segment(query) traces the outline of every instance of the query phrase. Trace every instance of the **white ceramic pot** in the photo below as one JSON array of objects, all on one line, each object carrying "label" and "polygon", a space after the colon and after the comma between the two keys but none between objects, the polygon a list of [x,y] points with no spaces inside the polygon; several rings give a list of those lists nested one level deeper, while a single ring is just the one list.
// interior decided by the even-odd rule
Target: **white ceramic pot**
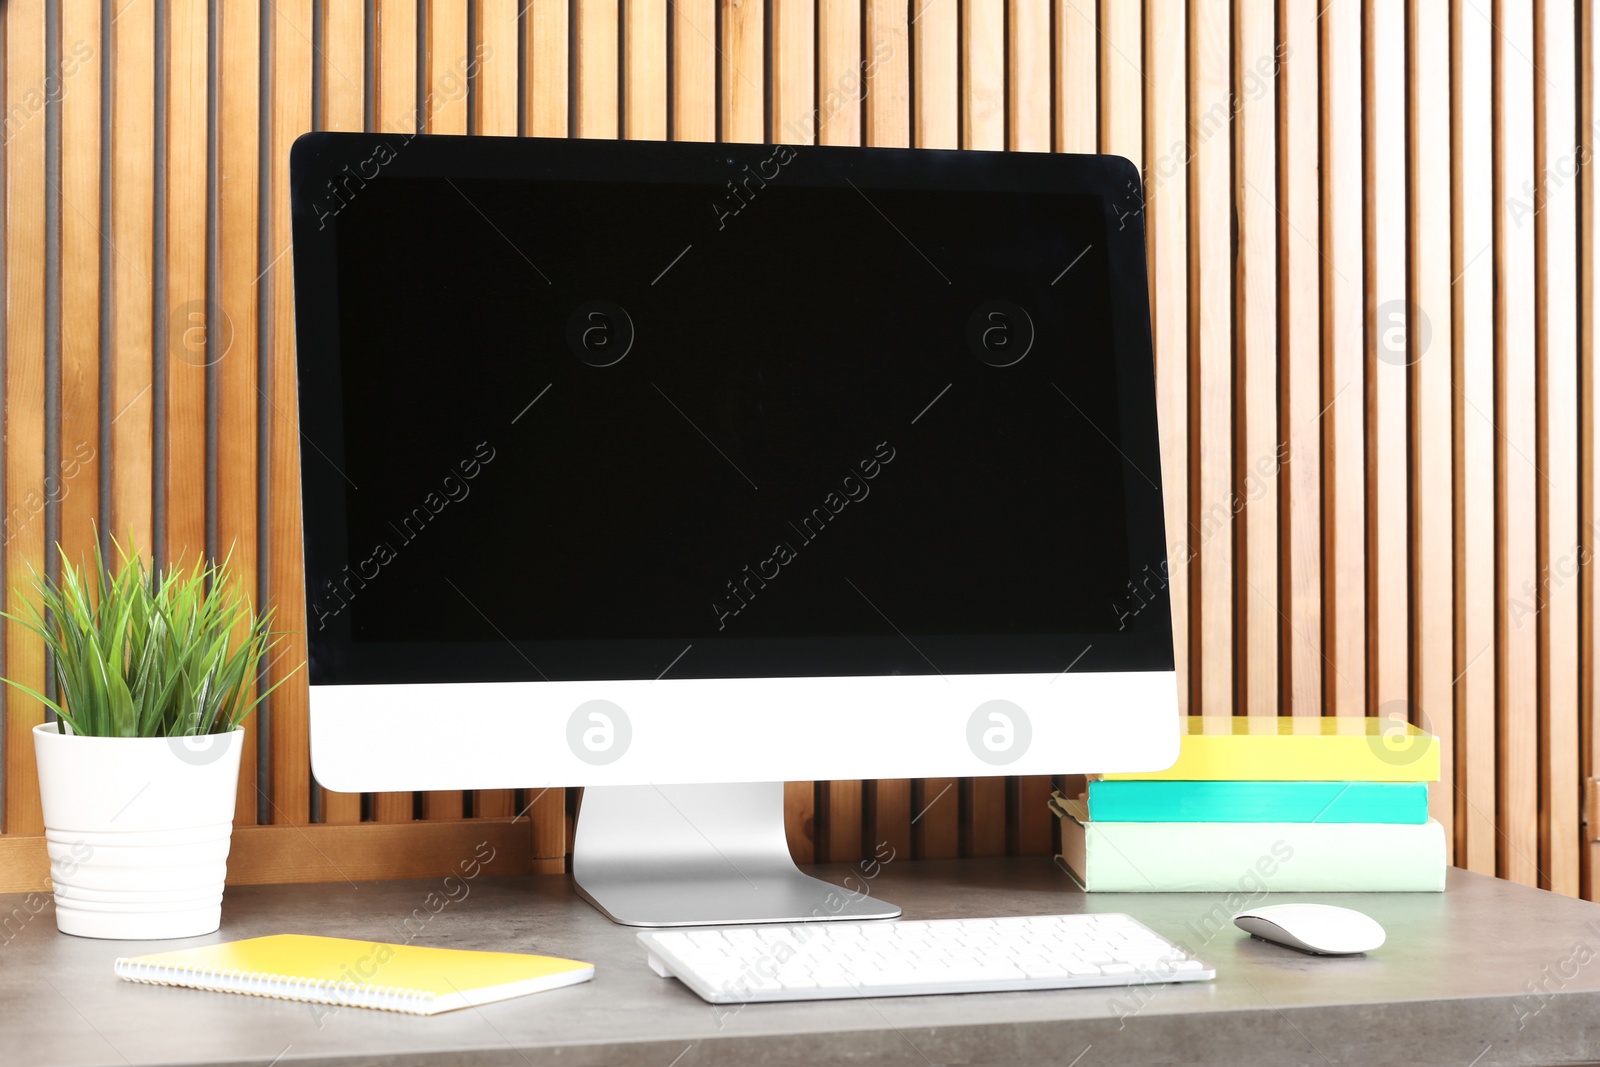
[{"label": "white ceramic pot", "polygon": [[139,940],[197,936],[218,930],[244,732],[242,726],[226,734],[165,738],[85,737],[60,733],[55,723],[36,725],[33,732],[58,929],[64,933],[97,938]]}]

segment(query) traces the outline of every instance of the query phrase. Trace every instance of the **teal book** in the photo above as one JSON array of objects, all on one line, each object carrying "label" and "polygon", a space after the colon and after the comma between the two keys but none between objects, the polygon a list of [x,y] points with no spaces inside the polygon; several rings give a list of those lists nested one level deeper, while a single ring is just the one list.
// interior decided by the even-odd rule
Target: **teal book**
[{"label": "teal book", "polygon": [[1189,892],[1221,894],[1340,892],[1436,892],[1444,890],[1446,877],[1445,840],[1442,826],[1435,821],[1417,824],[1299,823],[1102,822],[1090,819],[1083,803],[1055,796],[1050,807],[1060,816],[1061,852],[1056,861],[1088,892]]},{"label": "teal book", "polygon": [[1428,788],[1426,783],[1345,782],[1098,780],[1088,783],[1088,806],[1090,817],[1097,822],[1248,822],[1422,824],[1428,821]]}]

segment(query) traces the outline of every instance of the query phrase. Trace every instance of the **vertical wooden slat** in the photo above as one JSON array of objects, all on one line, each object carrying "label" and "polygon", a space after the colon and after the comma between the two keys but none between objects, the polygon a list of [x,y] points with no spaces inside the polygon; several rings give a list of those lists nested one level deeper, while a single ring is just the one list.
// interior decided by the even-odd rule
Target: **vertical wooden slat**
[{"label": "vertical wooden slat", "polygon": [[575,26],[575,135],[586,138],[615,138],[618,134],[617,114],[618,96],[618,13],[616,0],[575,0],[573,17]]},{"label": "vertical wooden slat", "polygon": [[772,22],[771,71],[773,140],[783,144],[813,144],[816,136],[815,89],[815,12],[811,0],[774,0]]},{"label": "vertical wooden slat", "polygon": [[[61,11],[64,85],[70,76],[70,87],[61,96],[61,364],[59,446],[60,543],[72,560],[87,560],[92,555],[95,525],[99,516],[100,419],[100,275],[103,238],[100,230],[101,88],[105,73],[99,0],[64,0]],[[194,544],[203,549],[203,534]]]},{"label": "vertical wooden slat", "polygon": [[[1580,542],[1585,559],[1593,561],[1597,547],[1596,528],[1600,465],[1596,463],[1597,423],[1599,387],[1596,380],[1594,311],[1598,293],[1594,272],[1597,265],[1594,166],[1580,166],[1576,180],[1580,205],[1577,239],[1579,328],[1580,424]],[[1580,687],[1580,774],[1586,781],[1596,773],[1600,732],[1596,728],[1596,686],[1594,672],[1597,661],[1596,588],[1593,566],[1583,566],[1579,572],[1581,640],[1579,646]],[[1593,160],[1597,147],[1596,71],[1596,24],[1587,7],[1579,21],[1577,86],[1579,158]],[[1596,875],[1600,849],[1592,839],[1594,827],[1584,822],[1581,826],[1581,893],[1590,901],[1597,897]]]},{"label": "vertical wooden slat", "polygon": [[[1011,151],[1050,151],[1052,146],[1050,5],[1042,0],[1011,0],[1007,22],[1008,92],[1007,137]],[[1049,854],[1051,847],[1055,820],[1047,805],[1054,782],[1049,774],[1014,778],[1007,781],[1008,852],[1015,854]],[[1140,116],[1135,106],[1132,116],[1136,122]]]},{"label": "vertical wooden slat", "polygon": [[[365,13],[361,4],[334,4],[322,5],[321,51],[322,111],[320,126],[327,131],[360,132],[364,127],[365,109],[364,62]],[[329,824],[349,824],[359,822],[361,817],[361,796],[357,793],[341,793],[323,789],[322,794],[322,819]]]},{"label": "vertical wooden slat", "polygon": [[943,859],[957,857],[961,853],[960,796],[960,780],[953,778],[914,779],[912,801],[912,838],[914,855],[920,859]]},{"label": "vertical wooden slat", "polygon": [[1498,702],[1499,875],[1528,885],[1537,884],[1538,826],[1538,619],[1520,610],[1537,592],[1536,358],[1534,227],[1521,206],[1533,179],[1533,25],[1531,0],[1507,0],[1496,7],[1495,62],[1495,321],[1496,527]]},{"label": "vertical wooden slat", "polygon": [[[815,11],[811,0],[774,0],[772,8],[771,43],[771,116],[772,140],[784,144],[813,144],[816,135],[815,84]],[[810,863],[816,858],[815,839],[816,783],[809,781],[785,783],[785,822],[790,851],[797,863]]]},{"label": "vertical wooden slat", "polygon": [[961,111],[961,148],[999,150],[1005,147],[1006,120],[1004,7],[1001,0],[965,0],[961,7],[960,44],[962,86]]},{"label": "vertical wooden slat", "polygon": [[999,777],[962,778],[960,786],[961,824],[960,849],[964,857],[983,857],[1005,855],[1007,851],[1007,780]]},{"label": "vertical wooden slat", "polygon": [[[861,102],[863,91],[860,36],[862,0],[819,0],[817,7],[817,143],[829,145],[856,145],[861,143]],[[858,781],[831,781],[817,783],[816,816],[816,845],[818,862],[854,860],[861,855],[863,812],[862,782]]]},{"label": "vertical wooden slat", "polygon": [[473,804],[472,813],[475,818],[504,818],[516,815],[515,790],[507,789],[481,790],[473,792]]},{"label": "vertical wooden slat", "polygon": [[416,132],[417,4],[412,0],[374,0],[374,59],[373,82],[375,126],[379,132]]},{"label": "vertical wooden slat", "polygon": [[1103,0],[1100,16],[1101,51],[1100,56],[1100,151],[1128,157],[1137,166],[1142,166],[1144,157],[1142,142],[1142,89],[1141,0]]},{"label": "vertical wooden slat", "polygon": [[1322,400],[1320,283],[1322,268],[1320,241],[1318,0],[1280,0],[1280,34],[1278,186],[1282,213],[1279,229],[1279,299],[1280,399],[1287,449],[1280,510],[1280,595],[1284,714],[1320,715],[1323,707]]},{"label": "vertical wooden slat", "polygon": [[[206,552],[206,367],[209,361],[208,340],[214,331],[219,347],[231,344],[231,328],[227,321],[209,322],[206,290],[207,222],[203,208],[207,193],[208,14],[206,0],[172,0],[168,9],[166,79],[167,307],[157,312],[166,316],[167,350],[153,354],[166,369],[165,422],[165,560],[181,565],[191,565]],[[242,798],[237,815],[255,814],[254,794]]]},{"label": "vertical wooden slat", "polygon": [[1190,461],[1198,464],[1198,498],[1193,502],[1195,531],[1191,543],[1198,565],[1198,577],[1190,592],[1199,600],[1191,671],[1198,674],[1200,714],[1232,714],[1235,706],[1234,675],[1233,537],[1235,505],[1233,487],[1232,277],[1232,225],[1229,146],[1230,98],[1230,20],[1227,0],[1193,0],[1189,18],[1190,200],[1190,296],[1189,321],[1195,392]]},{"label": "vertical wooden slat", "polygon": [[[960,94],[959,5],[957,0],[915,0],[912,19],[914,96],[912,124],[915,146],[929,148],[954,148],[960,145]],[[928,859],[949,858],[960,854],[959,792],[957,779],[920,779],[912,781],[912,843],[915,856]]]},{"label": "vertical wooden slat", "polygon": [[1455,618],[1454,688],[1456,720],[1456,862],[1476,872],[1494,874],[1496,869],[1497,807],[1495,740],[1496,664],[1495,660],[1494,393],[1492,31],[1487,0],[1457,0],[1452,10],[1452,192],[1452,349],[1454,446]]},{"label": "vertical wooden slat", "polygon": [[1575,140],[1575,12],[1572,0],[1543,0],[1536,6],[1535,49],[1535,168],[1541,195],[1536,203],[1538,376],[1539,610],[1539,853],[1540,885],[1557,892],[1575,895],[1579,890],[1578,759],[1578,569],[1581,565],[1578,519],[1578,396],[1576,255],[1577,203],[1575,181],[1578,158]]},{"label": "vertical wooden slat", "polygon": [[842,781],[817,782],[814,838],[817,862],[854,862],[863,856],[864,816],[862,782],[858,780]]},{"label": "vertical wooden slat", "polygon": [[[1100,83],[1098,87],[1100,152],[1124,156],[1142,170],[1144,164],[1142,6],[1139,0],[1104,0],[1098,18]],[[1044,826],[1035,826],[1027,838],[1018,835],[1014,851],[1031,852],[1041,848],[1044,833],[1055,834],[1053,815]],[[1047,799],[1050,786],[1049,778],[1023,779],[1022,789],[1032,798]],[[1127,210],[1143,211],[1139,204],[1145,192],[1131,188],[1115,191],[1126,200]],[[1013,112],[1023,103],[1014,96],[1007,102]],[[1038,800],[1029,799],[1029,815]],[[1015,48],[1009,62],[1016,63]],[[1012,811],[1013,821],[1022,815]]]},{"label": "vertical wooden slat", "polygon": [[671,6],[673,62],[673,137],[678,140],[711,141],[716,139],[717,81],[717,63],[714,36],[716,28],[715,0],[675,0]]},{"label": "vertical wooden slat", "polygon": [[1409,696],[1409,625],[1407,447],[1408,364],[1415,356],[1416,324],[1410,322],[1406,268],[1405,28],[1404,7],[1389,0],[1368,0],[1363,21],[1365,62],[1364,129],[1366,288],[1367,321],[1365,329],[1370,417],[1368,432],[1368,599],[1371,624],[1368,634],[1369,681],[1367,709],[1379,714],[1406,708]]},{"label": "vertical wooden slat", "polygon": [[[515,136],[517,132],[517,13],[519,6],[514,0],[475,0],[474,39],[471,43],[475,75],[473,129],[478,135]],[[472,812],[476,818],[506,818],[517,814],[516,793],[510,789],[476,791],[473,795]]]},{"label": "vertical wooden slat", "polygon": [[[1098,70],[1099,36],[1096,5],[1090,0],[1062,0],[1055,13],[1055,96],[1056,150],[1073,153],[1091,153],[1098,150]],[[1152,82],[1162,77],[1160,67],[1177,63],[1182,70],[1183,9],[1146,1],[1147,39],[1152,54],[1162,61],[1149,70]],[[1147,122],[1166,117],[1155,107],[1146,112]],[[1158,154],[1173,147],[1165,141],[1150,146]],[[1180,98],[1178,106],[1181,115],[1183,105]]]},{"label": "vertical wooden slat", "polygon": [[1279,478],[1277,251],[1278,211],[1276,177],[1276,33],[1274,5],[1260,2],[1238,5],[1234,24],[1236,109],[1233,134],[1238,237],[1236,279],[1236,400],[1238,419],[1235,489],[1244,506],[1238,540],[1241,558],[1236,586],[1237,644],[1236,653],[1240,709],[1248,714],[1274,716],[1280,713],[1278,657],[1280,616],[1279,593],[1278,488]]},{"label": "vertical wooden slat", "polygon": [[667,136],[667,8],[653,0],[625,0],[624,48],[625,52],[624,135],[631,139],[662,140]]},{"label": "vertical wooden slat", "polygon": [[[866,68],[866,144],[881,147],[906,147],[910,145],[910,75],[911,43],[907,4],[900,0],[866,0],[866,55],[863,60]],[[1041,86],[1048,123],[1048,34],[1044,35],[1046,63]]]},{"label": "vertical wooden slat", "polygon": [[[819,144],[861,144],[861,3],[857,0],[818,0],[816,7],[816,135]],[[819,782],[816,798],[816,851],[819,861],[832,862],[852,861],[861,855],[862,798],[860,781]]]},{"label": "vertical wooden slat", "polygon": [[955,148],[960,146],[959,0],[917,0],[913,24],[914,70],[914,143],[917,147]]},{"label": "vertical wooden slat", "polygon": [[[817,0],[817,75],[818,143],[828,145],[856,145],[861,143],[860,103],[862,95],[860,41],[861,0]],[[979,0],[993,4],[997,0]]]},{"label": "vertical wooden slat", "polygon": [[[961,6],[961,137],[961,147],[969,149],[1000,150],[1006,147],[1005,9],[1000,0],[968,0]],[[961,852],[967,856],[992,856],[1006,853],[1006,779],[991,776],[962,779],[960,790],[961,814]]]},{"label": "vertical wooden slat", "polygon": [[560,858],[568,855],[571,836],[568,829],[566,790],[559,787],[526,791],[523,800],[524,809],[517,815],[530,819],[531,851],[534,858]]},{"label": "vertical wooden slat", "polygon": [[1412,0],[1409,26],[1410,202],[1409,237],[1413,411],[1412,484],[1414,584],[1412,635],[1416,721],[1440,737],[1441,781],[1430,789],[1430,814],[1445,828],[1447,854],[1453,856],[1455,732],[1451,687],[1454,676],[1453,503],[1452,417],[1454,382],[1452,371],[1452,274],[1450,257],[1442,254],[1452,241],[1450,53],[1449,10],[1439,4]]},{"label": "vertical wooden slat", "polygon": [[[1048,151],[1052,148],[1051,114],[1050,13],[1048,0],[1010,0],[1006,29],[1008,95],[1007,120],[1008,145],[1013,151]],[[1140,118],[1135,107],[1134,120]]]},{"label": "vertical wooden slat", "polygon": [[[424,133],[463,134],[468,130],[467,98],[465,73],[469,62],[467,32],[468,24],[466,0],[427,0],[427,16],[424,31],[424,75],[427,94],[423,109]],[[452,790],[421,793],[422,815],[429,819],[460,818],[464,811],[464,793]],[[615,50],[613,46],[611,113],[613,127],[615,119]],[[613,19],[616,2],[612,1]]]},{"label": "vertical wooden slat", "polygon": [[1047,774],[1006,778],[1006,853],[1013,855],[1048,855],[1052,852],[1056,817],[1047,804],[1054,787],[1054,778]]},{"label": "vertical wooden slat", "polygon": [[[163,553],[168,566],[191,567],[206,555],[206,476],[207,366],[231,349],[233,328],[227,315],[219,312],[214,323],[207,291],[207,173],[209,34],[208,6],[201,0],[173,0],[167,8],[166,114],[157,118],[166,125],[166,304],[156,312],[165,317],[166,347],[152,356],[165,367],[165,395],[157,399],[165,408],[165,492],[162,504],[165,525]],[[254,773],[241,773],[235,808],[235,823],[254,824],[257,814]],[[258,719],[245,722],[247,745],[240,764],[255,770],[254,754],[259,740]]]},{"label": "vertical wooden slat", "polygon": [[358,132],[363,129],[365,97],[363,81],[365,20],[363,6],[356,4],[327,3],[322,6],[322,36],[321,63],[323,113],[321,117],[321,128],[331,132]]},{"label": "vertical wooden slat", "polygon": [[[480,0],[477,23],[479,40],[474,43],[474,55],[478,57],[480,76],[476,127],[481,134],[504,135],[515,133],[516,109],[510,95],[516,92],[518,76],[514,38],[517,16],[523,19],[525,69],[522,73],[525,132],[531,136],[566,137],[569,123],[570,15],[567,3],[516,4],[493,0]],[[563,788],[533,791],[519,816],[529,816],[535,857],[563,856],[568,838]],[[486,790],[475,795],[475,814],[481,818],[507,813],[515,804],[513,790]],[[401,810],[401,801],[409,801],[410,794],[397,794],[386,810],[381,795],[375,797],[374,814],[381,820],[387,813],[408,820],[411,810]],[[635,82],[647,83],[648,42],[642,39],[639,44],[641,69],[628,68],[630,91]],[[651,121],[648,102],[629,99],[630,123]],[[430,815],[428,794],[424,794],[424,815]],[[630,3],[630,21],[636,16]],[[664,105],[655,111],[664,116]]]},{"label": "vertical wooden slat", "polygon": [[[373,110],[378,132],[414,133],[417,123],[416,77],[417,4],[405,0],[376,0],[374,7],[374,29]],[[379,792],[371,795],[372,819],[382,822],[402,822],[411,820],[414,812],[414,798],[411,792]]]},{"label": "vertical wooden slat", "polygon": [[[908,147],[910,135],[910,42],[907,4],[893,0],[866,0],[866,114],[865,135],[867,144],[876,147]],[[912,782],[909,778],[865,782],[863,787],[864,831],[863,856],[893,855],[899,858],[911,857]],[[1048,105],[1048,82],[1041,87]],[[1044,798],[1038,799],[1039,807],[1044,811]]]},{"label": "vertical wooden slat", "polygon": [[[426,0],[426,17],[424,47],[426,101],[424,119],[427,133],[460,134],[468,133],[467,92],[467,72],[471,61],[469,57],[467,0]],[[615,82],[613,57],[613,87]],[[613,91],[613,117],[615,112]]]},{"label": "vertical wooden slat", "polygon": [[1327,4],[1321,16],[1322,130],[1322,239],[1323,265],[1322,337],[1324,484],[1324,709],[1340,715],[1364,715],[1367,709],[1366,667],[1367,618],[1365,576],[1365,375],[1363,363],[1362,118],[1361,9],[1357,3]]},{"label": "vertical wooden slat", "polygon": [[[1145,137],[1151,162],[1146,167],[1144,192],[1152,322],[1166,527],[1168,582],[1180,712],[1187,712],[1191,703],[1189,566],[1192,532],[1189,523],[1189,395],[1188,196],[1187,187],[1188,129],[1186,113],[1187,47],[1186,0],[1146,0],[1147,97]],[[1063,147],[1083,141],[1083,132],[1065,128]]]},{"label": "vertical wooden slat", "polygon": [[764,8],[760,0],[724,0],[722,19],[721,78],[722,139],[726,141],[756,143],[763,142],[766,105],[764,87]]},{"label": "vertical wooden slat", "polygon": [[[1595,166],[1581,166],[1577,178],[1580,203],[1578,240],[1580,332],[1579,342],[1581,394],[1580,491],[1580,539],[1585,559],[1592,563],[1600,549],[1600,445],[1600,368],[1596,362],[1596,331],[1595,312],[1600,295],[1596,272],[1600,265],[1600,230],[1597,226]],[[1587,781],[1600,766],[1600,724],[1597,720],[1597,698],[1600,694],[1594,674],[1600,657],[1600,629],[1597,625],[1596,568],[1586,564],[1579,573],[1582,638],[1580,649],[1580,725],[1582,729],[1580,772]],[[1580,158],[1593,161],[1600,148],[1600,112],[1596,68],[1600,27],[1586,6],[1580,22],[1578,89]],[[1600,845],[1594,842],[1596,827],[1585,822],[1582,827],[1582,893],[1589,900],[1600,898]]]},{"label": "vertical wooden slat", "polygon": [[786,782],[784,791],[786,835],[792,857],[798,863],[810,863],[816,860],[815,839],[815,801],[816,795],[814,782]]},{"label": "vertical wooden slat", "polygon": [[[524,105],[526,132],[529,136],[560,137],[568,135],[569,105],[569,8],[567,3],[536,3],[522,7],[525,37]],[[673,6],[675,11],[685,6],[680,3]]]},{"label": "vertical wooden slat", "polygon": [[[865,822],[862,857],[910,859],[913,855],[912,844],[913,791],[910,778],[867,782],[864,796]],[[1048,820],[1051,816],[1042,803],[1041,809]]]},{"label": "vertical wooden slat", "polygon": [[[414,133],[418,119],[416,95],[416,0],[376,0],[373,11],[373,114],[379,133]],[[404,792],[373,793],[373,822],[410,822],[414,812],[413,794]],[[562,132],[566,131],[566,105],[562,103]],[[563,74],[562,100],[566,99],[565,78]],[[537,18],[531,7],[526,18]],[[562,51],[564,71],[566,50],[563,45]],[[536,5],[536,8],[547,8],[551,5]]]},{"label": "vertical wooden slat", "polygon": [[[217,498],[216,505],[217,553],[230,557],[235,574],[254,602],[256,598],[258,546],[258,412],[257,281],[259,275],[258,122],[259,112],[260,14],[257,5],[241,2],[220,7],[218,82],[218,302],[232,338],[224,356],[214,352],[218,426],[228,428],[218,436],[216,463]],[[239,780],[238,821],[253,822],[256,808],[256,731],[246,731]]]},{"label": "vertical wooden slat", "polygon": [[475,80],[473,129],[478,135],[515,136],[517,132],[517,103],[518,81],[517,58],[517,14],[522,5],[513,0],[475,0],[474,39],[471,43]]},{"label": "vertical wooden slat", "polygon": [[[5,227],[4,504],[5,509],[4,572],[12,593],[6,598],[9,612],[26,614],[23,605],[34,601],[29,574],[44,572],[45,425],[44,410],[45,364],[44,264],[45,256],[45,115],[42,107],[33,108],[46,73],[44,0],[24,0],[8,4],[4,14],[6,137],[4,160]],[[6,833],[39,833],[42,827],[30,729],[43,720],[43,705],[13,687],[5,694],[7,771],[5,775]],[[5,627],[6,676],[43,692],[45,669],[43,641],[21,626]],[[145,114],[143,130],[150,131],[150,116]],[[150,235],[147,215],[143,233],[147,242]],[[150,85],[146,82],[144,99],[148,106]],[[147,41],[144,71],[149,73]],[[139,547],[149,547],[147,535]],[[146,440],[145,471],[149,460]]]},{"label": "vertical wooden slat", "polygon": [[[518,53],[518,14],[522,6],[511,0],[474,0],[473,36],[468,64],[474,78],[472,129],[480,135],[509,136],[517,134]],[[567,5],[529,5],[524,12],[528,71],[524,101],[530,135],[559,136],[567,131]],[[537,855],[560,855],[564,839],[565,817],[554,820],[544,817],[555,805],[546,802],[534,812],[532,831]],[[502,789],[473,792],[473,815],[482,819],[518,815],[515,790]],[[373,815],[380,821],[406,821],[412,817],[412,793],[374,794]],[[454,794],[424,795],[424,813],[430,817],[442,805],[454,810]],[[405,71],[399,40],[396,44],[397,76]]]},{"label": "vertical wooden slat", "polygon": [[[267,285],[270,302],[270,357],[267,467],[269,482],[268,572],[272,601],[283,620],[305,619],[298,431],[288,177],[286,162],[293,139],[312,128],[312,0],[272,0],[272,86],[270,144],[273,159],[280,162],[269,169],[270,256],[275,257],[258,284]],[[309,821],[310,781],[307,686],[304,673],[306,642],[303,626],[287,626],[280,653],[267,672],[267,684],[275,684],[293,670],[296,674],[269,697],[271,734],[271,812],[274,823],[302,824]]]},{"label": "vertical wooden slat", "polygon": [[[131,0],[112,24],[113,74],[111,138],[112,178],[112,226],[109,243],[116,250],[112,273],[112,368],[110,408],[112,447],[110,534],[147,552],[152,537],[152,325],[154,133],[154,0]],[[21,159],[27,159],[28,144],[21,141],[10,150]],[[26,131],[26,137],[42,136],[42,127]],[[9,432],[14,436],[19,424],[13,423]],[[26,70],[25,53],[18,56]]]}]

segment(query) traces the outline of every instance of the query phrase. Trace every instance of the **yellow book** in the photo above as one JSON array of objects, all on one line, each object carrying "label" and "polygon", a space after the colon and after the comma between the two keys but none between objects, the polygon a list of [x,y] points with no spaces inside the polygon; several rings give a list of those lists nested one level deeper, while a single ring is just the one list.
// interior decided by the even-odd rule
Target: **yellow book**
[{"label": "yellow book", "polygon": [[1399,719],[1368,717],[1286,717],[1188,716],[1177,763],[1163,771],[1105,774],[1106,780],[1431,782],[1440,779],[1438,738]]},{"label": "yellow book", "polygon": [[331,1005],[360,1007],[428,1015],[588,981],[595,972],[591,963],[546,956],[401,945],[304,935],[275,935],[164,953],[115,960],[114,971],[119,977],[136,982],[228,992]]}]

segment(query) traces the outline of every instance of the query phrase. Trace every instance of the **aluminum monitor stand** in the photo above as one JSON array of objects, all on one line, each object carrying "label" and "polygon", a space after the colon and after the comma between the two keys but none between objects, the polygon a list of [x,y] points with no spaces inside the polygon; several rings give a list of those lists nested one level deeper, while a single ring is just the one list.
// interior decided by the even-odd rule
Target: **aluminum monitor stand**
[{"label": "aluminum monitor stand", "polygon": [[790,856],[785,832],[782,782],[703,785],[588,787],[583,794],[573,844],[572,874],[578,893],[617,924],[651,927],[897,918],[902,909],[860,892],[801,874]]}]

